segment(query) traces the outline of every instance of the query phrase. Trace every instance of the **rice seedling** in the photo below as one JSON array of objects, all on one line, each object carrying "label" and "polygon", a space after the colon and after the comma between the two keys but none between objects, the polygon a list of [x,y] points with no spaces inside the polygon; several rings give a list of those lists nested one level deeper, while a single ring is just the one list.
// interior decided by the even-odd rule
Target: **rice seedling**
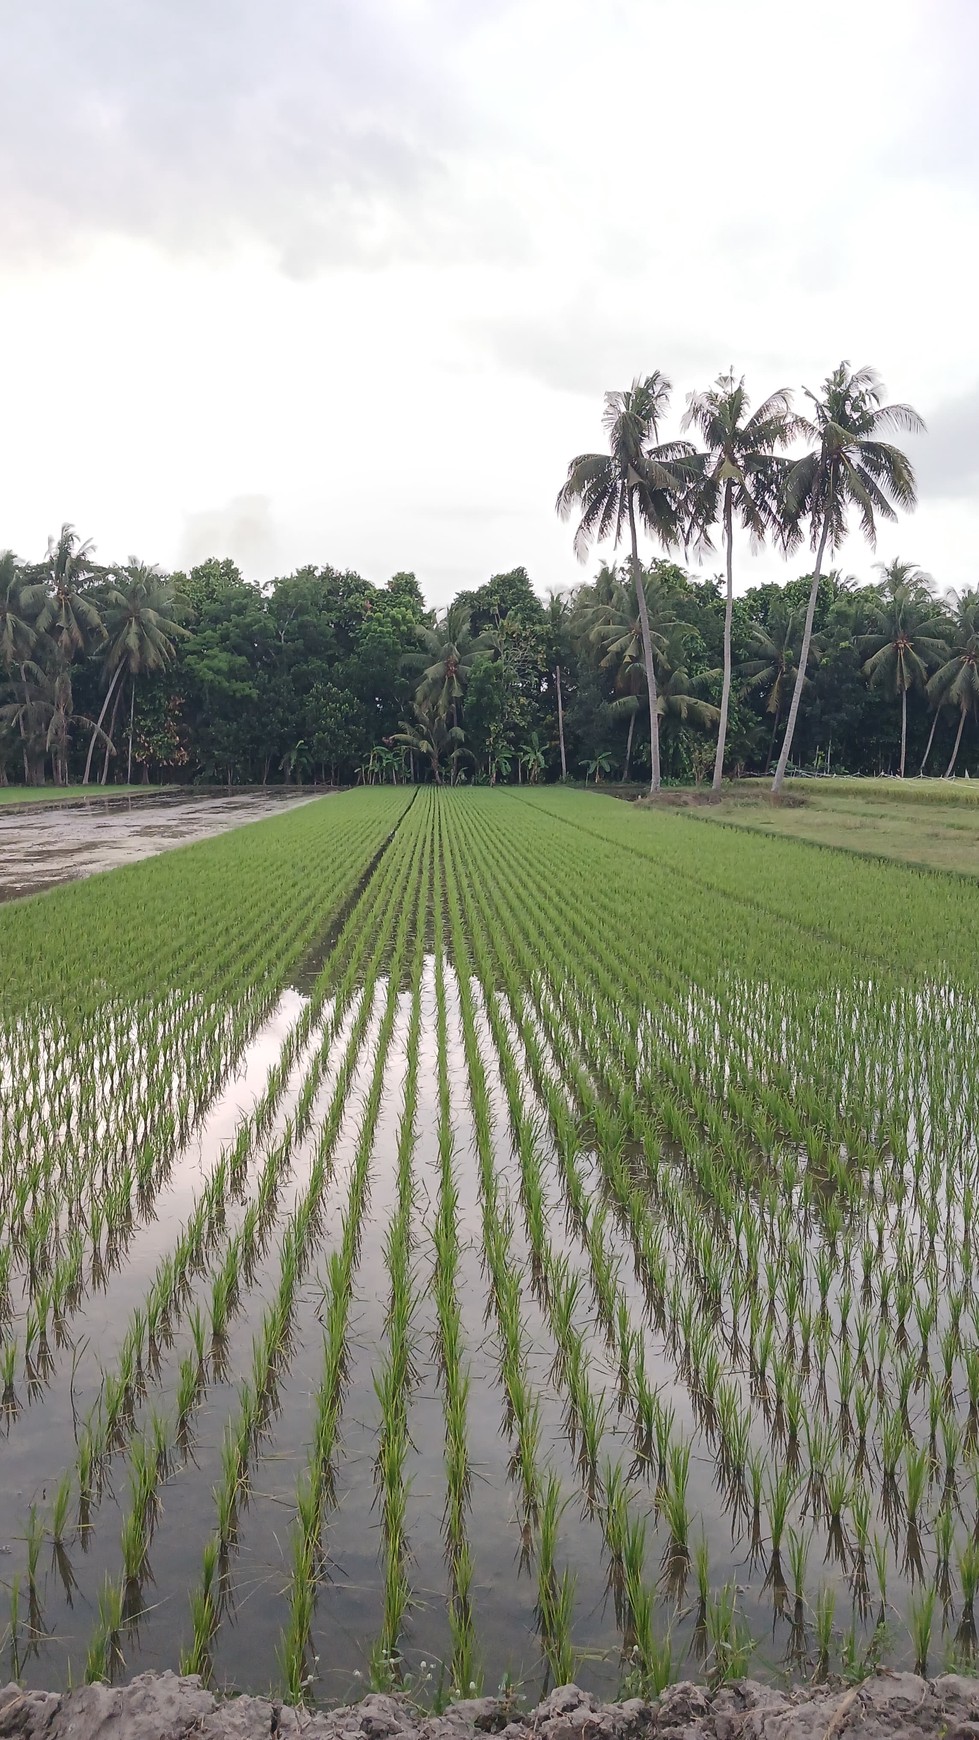
[{"label": "rice seedling", "polygon": [[737,1606],[737,1592],[734,1584],[726,1584],[713,1594],[707,1604],[705,1623],[708,1650],[705,1665],[709,1684],[720,1685],[744,1676],[749,1662],[752,1646],[747,1626]]},{"label": "rice seedling", "polygon": [[124,1594],[120,1586],[106,1577],[98,1597],[98,1616],[86,1657],[84,1675],[86,1683],[107,1680],[111,1683],[117,1672],[125,1665],[120,1642],[124,1619]]},{"label": "rice seedling", "polygon": [[203,1549],[200,1582],[190,1598],[193,1632],[191,1646],[181,1653],[180,1666],[182,1673],[199,1674],[205,1681],[209,1680],[211,1671],[211,1646],[220,1615],[219,1566],[222,1548],[220,1538],[215,1536],[206,1541]]},{"label": "rice seedling", "polygon": [[21,1647],[20,1597],[20,1578],[15,1575],[11,1582],[9,1594],[7,1632],[4,1640],[9,1646],[10,1675],[13,1680],[20,1680],[22,1672],[23,1657]]},{"label": "rice seedling", "polygon": [[915,1654],[914,1671],[925,1677],[928,1671],[928,1660],[934,1616],[936,1596],[934,1588],[930,1587],[911,1597],[910,1610],[910,1630]]},{"label": "rice seedling", "polygon": [[829,1585],[822,1585],[817,1595],[814,1615],[817,1652],[816,1675],[817,1679],[825,1679],[829,1671],[833,1639],[836,1602],[835,1591]]}]

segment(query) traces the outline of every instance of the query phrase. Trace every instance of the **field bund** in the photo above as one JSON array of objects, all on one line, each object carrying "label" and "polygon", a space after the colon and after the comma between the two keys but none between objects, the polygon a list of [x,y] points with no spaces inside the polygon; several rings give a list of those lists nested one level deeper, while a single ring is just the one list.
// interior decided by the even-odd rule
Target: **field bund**
[{"label": "field bund", "polygon": [[0,983],[0,1557],[9,1672],[48,1689],[172,1668],[292,1704],[343,1700],[368,1684],[432,1705],[517,1683],[529,1703],[572,1678],[600,1697],[656,1696],[671,1679],[858,1678],[882,1661],[923,1674],[974,1659],[979,1558],[979,1309],[973,1273],[979,1118],[978,892],[967,882],[562,791],[380,788],[342,795],[4,909]]}]

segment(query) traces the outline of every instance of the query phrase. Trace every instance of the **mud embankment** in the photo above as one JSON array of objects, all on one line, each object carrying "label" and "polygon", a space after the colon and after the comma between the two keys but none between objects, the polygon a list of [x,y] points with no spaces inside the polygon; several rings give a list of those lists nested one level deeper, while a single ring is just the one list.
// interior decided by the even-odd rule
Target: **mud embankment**
[{"label": "mud embankment", "polygon": [[425,1716],[403,1698],[371,1694],[355,1705],[314,1713],[247,1696],[221,1698],[202,1688],[198,1680],[169,1673],[141,1675],[124,1687],[82,1686],[64,1694],[22,1689],[13,1683],[0,1690],[0,1735],[15,1740],[225,1740],[472,1740],[475,1735],[496,1734],[507,1740],[836,1740],[855,1734],[870,1740],[979,1740],[979,1681],[954,1674],[928,1681],[908,1673],[883,1672],[854,1687],[801,1687],[786,1692],[748,1680],[712,1693],[688,1683],[671,1687],[657,1700],[603,1704],[573,1686],[558,1689],[533,1711],[525,1712],[496,1697],[458,1702],[440,1716]]}]

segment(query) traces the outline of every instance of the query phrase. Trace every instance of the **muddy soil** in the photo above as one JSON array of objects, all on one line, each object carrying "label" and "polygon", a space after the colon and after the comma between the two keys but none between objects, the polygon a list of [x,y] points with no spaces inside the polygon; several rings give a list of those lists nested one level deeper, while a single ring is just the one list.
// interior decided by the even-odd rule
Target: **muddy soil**
[{"label": "muddy soil", "polygon": [[119,798],[90,799],[78,804],[25,806],[10,813],[0,808],[0,901],[46,890],[51,887],[144,858],[282,812],[285,808],[312,801],[316,794],[300,789],[271,788],[228,795],[161,793]]},{"label": "muddy soil", "polygon": [[425,1716],[405,1698],[371,1694],[357,1704],[315,1714],[247,1696],[219,1698],[203,1688],[196,1677],[144,1674],[123,1687],[82,1686],[64,1694],[22,1690],[13,1683],[0,1690],[0,1735],[29,1740],[190,1740],[191,1735],[210,1740],[365,1740],[468,1740],[480,1734],[501,1734],[505,1740],[719,1740],[839,1740],[846,1734],[881,1740],[979,1740],[979,1681],[951,1674],[929,1681],[912,1674],[883,1672],[853,1687],[800,1687],[786,1692],[746,1680],[710,1693],[688,1682],[671,1687],[653,1704],[636,1699],[604,1705],[574,1686],[559,1688],[530,1713],[495,1697],[456,1702],[441,1716]]}]

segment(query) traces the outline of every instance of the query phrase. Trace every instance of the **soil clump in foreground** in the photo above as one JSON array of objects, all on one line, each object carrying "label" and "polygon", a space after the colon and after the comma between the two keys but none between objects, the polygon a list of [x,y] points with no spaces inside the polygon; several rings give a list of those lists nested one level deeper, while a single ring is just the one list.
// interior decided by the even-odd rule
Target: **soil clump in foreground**
[{"label": "soil clump in foreground", "polygon": [[465,1740],[484,1734],[504,1735],[505,1740],[789,1740],[839,1740],[845,1735],[925,1740],[979,1740],[979,1681],[951,1674],[929,1681],[910,1673],[882,1672],[854,1687],[801,1687],[785,1691],[748,1680],[710,1692],[688,1682],[672,1686],[651,1704],[638,1699],[606,1705],[572,1685],[557,1689],[533,1711],[518,1711],[512,1702],[490,1697],[458,1702],[440,1716],[424,1716],[404,1698],[371,1693],[357,1704],[314,1713],[247,1696],[221,1698],[204,1689],[197,1678],[167,1673],[141,1675],[124,1687],[88,1685],[60,1694],[8,1685],[0,1690],[0,1735],[15,1740],[235,1740],[393,1740]]}]

